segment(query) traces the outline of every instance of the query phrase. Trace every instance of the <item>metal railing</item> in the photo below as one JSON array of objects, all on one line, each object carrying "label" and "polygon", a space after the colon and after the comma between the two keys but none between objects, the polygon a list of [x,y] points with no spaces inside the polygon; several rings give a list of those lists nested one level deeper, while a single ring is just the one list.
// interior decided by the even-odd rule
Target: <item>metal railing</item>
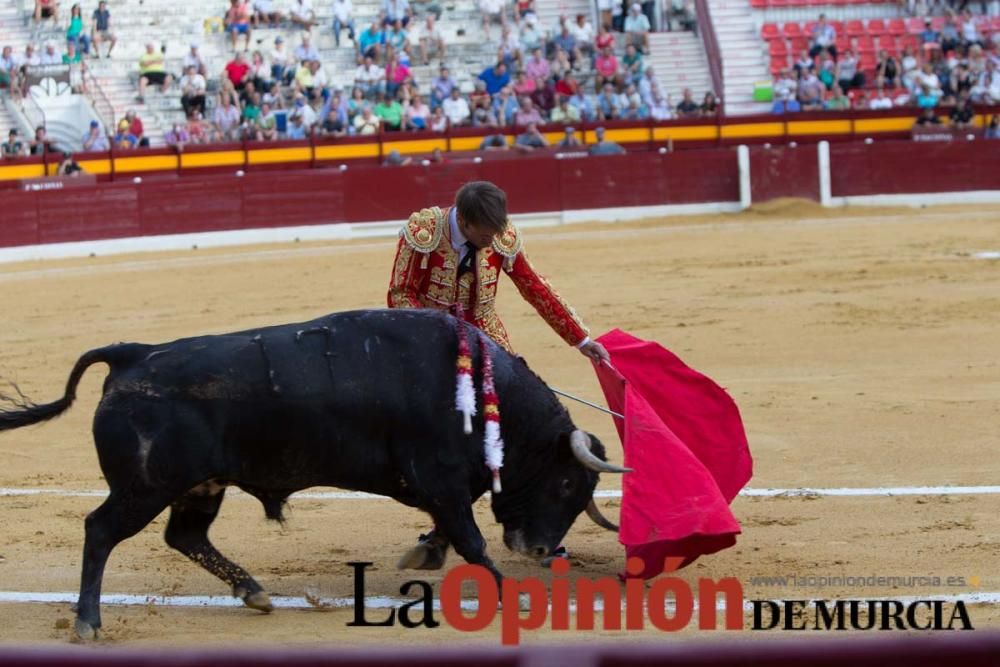
[{"label": "metal railing", "polygon": [[85,94],[103,127],[105,132],[111,134],[114,130],[115,114],[113,106],[97,79],[89,69],[85,75],[87,84],[85,88]]},{"label": "metal railing", "polygon": [[723,68],[721,53],[711,16],[707,0],[695,0],[695,5],[697,17],[698,29],[704,45],[714,90],[718,100],[719,115],[724,115],[725,93],[724,89]]}]

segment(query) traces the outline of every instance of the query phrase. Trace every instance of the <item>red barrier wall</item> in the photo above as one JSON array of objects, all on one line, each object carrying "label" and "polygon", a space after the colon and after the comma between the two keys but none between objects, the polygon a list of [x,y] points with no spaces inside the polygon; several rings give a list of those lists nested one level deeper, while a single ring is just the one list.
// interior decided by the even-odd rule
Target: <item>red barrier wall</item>
[{"label": "red barrier wall", "polygon": [[766,149],[754,147],[750,149],[751,196],[753,202],[763,202],[780,197],[796,197],[819,200],[819,182],[818,154],[816,145],[809,144],[795,147],[777,146]]},{"label": "red barrier wall", "polygon": [[197,177],[162,176],[139,183],[120,181],[56,190],[5,192],[0,217],[0,247],[31,244],[249,228],[403,219],[413,211],[434,204],[447,204],[462,183],[476,179],[492,180],[508,192],[511,213],[539,212],[699,202],[735,201],[739,200],[736,155],[734,149],[715,149],[684,155],[647,152],[627,155],[556,160],[546,152],[523,157],[515,154],[491,155],[480,162],[469,160],[427,166],[385,167],[356,164],[345,170],[337,168],[250,172],[236,178],[234,170]]},{"label": "red barrier wall", "polygon": [[978,140],[974,141],[928,142],[906,141],[831,145],[831,192],[834,197],[882,194],[956,192],[1000,189],[1000,141]]}]

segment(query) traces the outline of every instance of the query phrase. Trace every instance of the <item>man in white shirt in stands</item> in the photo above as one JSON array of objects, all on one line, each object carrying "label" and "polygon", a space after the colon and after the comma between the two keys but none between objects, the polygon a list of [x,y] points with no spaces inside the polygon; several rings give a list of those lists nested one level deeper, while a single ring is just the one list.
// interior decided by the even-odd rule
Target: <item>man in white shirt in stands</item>
[{"label": "man in white shirt in stands", "polygon": [[649,40],[648,35],[650,31],[651,27],[648,19],[642,11],[642,6],[638,3],[633,3],[630,8],[629,13],[624,22],[624,30],[626,34],[627,44],[633,44],[645,54],[649,54]]},{"label": "man in white shirt in stands", "polygon": [[39,65],[43,66],[56,65],[62,65],[62,55],[56,52],[54,44],[50,42],[47,43],[44,51],[39,58]]},{"label": "man in white shirt in stands", "polygon": [[345,26],[348,30],[348,38],[355,42],[355,22],[353,18],[353,5],[352,0],[334,0],[332,7],[333,19],[332,27],[336,45],[339,49],[340,43],[340,35]]},{"label": "man in white shirt in stands", "polygon": [[292,22],[309,31],[316,22],[316,16],[312,6],[312,0],[293,0],[290,12],[290,18]]},{"label": "man in white shirt in stands", "polygon": [[366,56],[362,64],[355,70],[355,85],[363,91],[366,97],[371,98],[377,96],[383,91],[385,84],[385,70],[375,65],[372,56]]},{"label": "man in white shirt in stands", "polygon": [[182,66],[183,71],[187,71],[189,67],[195,67],[196,73],[204,77],[206,74],[206,67],[202,58],[198,50],[200,46],[196,43],[191,43],[189,52],[184,55]]},{"label": "man in white shirt in stands", "polygon": [[450,96],[442,104],[444,113],[452,126],[459,126],[467,124],[471,114],[468,103],[465,98],[461,96],[460,90],[456,87],[451,90]]},{"label": "man in white shirt in stands", "polygon": [[415,31],[415,38],[419,43],[421,58],[424,65],[429,65],[429,54],[432,46],[438,59],[442,61],[446,60],[446,48],[442,32],[435,22],[434,15],[428,15],[425,20]]}]

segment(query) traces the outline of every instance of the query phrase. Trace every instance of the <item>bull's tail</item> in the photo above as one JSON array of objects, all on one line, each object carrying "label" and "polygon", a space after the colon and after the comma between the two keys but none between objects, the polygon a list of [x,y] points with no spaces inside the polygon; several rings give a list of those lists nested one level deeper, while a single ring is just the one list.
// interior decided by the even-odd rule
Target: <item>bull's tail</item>
[{"label": "bull's tail", "polygon": [[99,362],[111,364],[120,359],[124,348],[134,347],[129,345],[115,345],[88,351],[79,358],[70,373],[63,397],[51,403],[35,404],[22,394],[16,384],[12,384],[16,397],[0,393],[0,402],[9,405],[11,409],[0,408],[0,431],[10,430],[42,422],[54,418],[68,409],[76,398],[76,388],[82,376],[89,366]]}]

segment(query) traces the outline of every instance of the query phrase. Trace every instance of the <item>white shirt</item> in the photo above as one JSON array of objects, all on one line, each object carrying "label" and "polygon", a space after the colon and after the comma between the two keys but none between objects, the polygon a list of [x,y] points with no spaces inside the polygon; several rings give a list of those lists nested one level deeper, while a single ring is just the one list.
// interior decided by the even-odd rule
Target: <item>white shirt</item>
[{"label": "white shirt", "polygon": [[875,98],[869,101],[869,108],[874,110],[879,109],[891,109],[893,105],[892,100],[888,97],[883,98]]},{"label": "white shirt", "polygon": [[333,17],[337,19],[342,23],[350,21],[353,10],[352,0],[338,0],[333,3]]},{"label": "white shirt", "polygon": [[459,264],[471,250],[465,246],[468,240],[461,231],[457,223],[457,209],[452,206],[449,216],[449,222],[451,233],[451,247],[459,253]]},{"label": "white shirt", "polygon": [[196,73],[190,76],[184,74],[179,83],[182,91],[188,88],[191,88],[191,94],[196,95],[200,95],[206,93],[206,79],[200,74]]},{"label": "white shirt", "polygon": [[373,63],[369,66],[361,65],[356,69],[355,76],[355,81],[359,81],[363,83],[375,83],[384,78],[384,70]]},{"label": "white shirt", "polygon": [[574,21],[567,21],[567,25],[571,33],[579,43],[589,43],[593,42],[595,35],[594,28],[590,21],[585,21],[583,26],[581,26]]},{"label": "white shirt", "polygon": [[312,0],[299,0],[293,4],[291,10],[291,14],[304,18],[308,18],[309,13],[313,13],[312,4]]},{"label": "white shirt", "polygon": [[43,66],[49,65],[53,65],[62,64],[62,58],[60,54],[56,53],[51,53],[51,55],[48,51],[44,51],[39,59],[39,64]]},{"label": "white shirt", "polygon": [[453,125],[459,125],[469,118],[470,114],[470,110],[467,101],[462,97],[455,99],[450,97],[442,102],[442,107],[445,115]]}]

